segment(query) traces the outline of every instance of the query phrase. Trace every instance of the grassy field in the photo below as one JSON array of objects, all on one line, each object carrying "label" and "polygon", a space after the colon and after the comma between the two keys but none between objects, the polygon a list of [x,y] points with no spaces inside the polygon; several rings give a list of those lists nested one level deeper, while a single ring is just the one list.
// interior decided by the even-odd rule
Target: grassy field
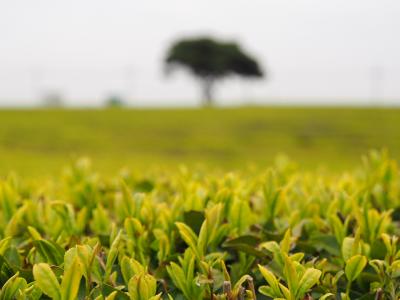
[{"label": "grassy field", "polygon": [[360,161],[359,157],[369,149],[386,147],[394,158],[400,159],[400,109],[317,108],[267,108],[251,107],[247,108],[221,109],[134,110],[130,109],[94,110],[0,110],[0,174],[3,175],[13,170],[24,175],[53,174],[59,171],[59,167],[72,158],[82,156],[90,156],[99,170],[115,172],[125,165],[134,170],[154,165],[161,165],[169,167],[184,163],[190,165],[200,164],[228,169],[244,168],[253,163],[260,167],[270,164],[278,153],[285,153],[296,161],[303,167],[312,169],[321,166],[339,170],[357,165]]}]

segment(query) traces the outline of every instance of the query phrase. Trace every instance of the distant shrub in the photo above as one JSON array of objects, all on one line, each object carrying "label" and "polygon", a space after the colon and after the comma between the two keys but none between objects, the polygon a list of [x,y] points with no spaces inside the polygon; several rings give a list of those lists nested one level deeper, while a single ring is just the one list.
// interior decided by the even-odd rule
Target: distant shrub
[{"label": "distant shrub", "polygon": [[125,106],[125,102],[124,102],[123,98],[117,95],[113,95],[109,97],[108,97],[105,102],[105,106],[110,108],[114,108],[123,107]]}]

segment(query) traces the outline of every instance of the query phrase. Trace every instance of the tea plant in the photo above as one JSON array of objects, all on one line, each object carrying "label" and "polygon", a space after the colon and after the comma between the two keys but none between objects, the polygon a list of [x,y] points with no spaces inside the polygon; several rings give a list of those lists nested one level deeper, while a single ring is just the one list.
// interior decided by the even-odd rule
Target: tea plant
[{"label": "tea plant", "polygon": [[23,299],[130,299],[134,300],[181,299],[196,300],[285,299],[292,300],[315,299],[400,299],[400,175],[396,161],[389,158],[385,152],[373,152],[364,158],[362,166],[352,173],[336,174],[300,172],[290,160],[279,160],[268,170],[249,173],[227,173],[191,171],[185,168],[175,172],[152,172],[137,175],[126,171],[112,178],[100,176],[93,172],[87,160],[81,160],[68,167],[62,177],[46,181],[22,180],[13,174],[0,180],[0,300]]}]

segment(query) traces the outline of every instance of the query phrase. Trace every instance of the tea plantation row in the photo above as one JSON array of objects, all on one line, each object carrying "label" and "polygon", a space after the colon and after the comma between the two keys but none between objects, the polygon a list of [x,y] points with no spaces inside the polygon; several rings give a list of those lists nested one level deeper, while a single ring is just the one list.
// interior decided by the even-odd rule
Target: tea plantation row
[{"label": "tea plantation row", "polygon": [[87,160],[80,160],[66,170],[62,177],[38,182],[18,179],[14,174],[0,180],[0,299],[109,299],[155,300],[160,299],[225,299],[229,300],[240,299],[400,299],[400,178],[397,163],[384,153],[374,152],[364,158],[363,163],[357,171],[340,174],[310,173],[297,170],[289,160],[278,160],[273,167],[262,172],[233,173],[203,172],[182,168],[177,172],[150,171],[137,175],[126,171],[115,177],[100,176],[91,169]]}]

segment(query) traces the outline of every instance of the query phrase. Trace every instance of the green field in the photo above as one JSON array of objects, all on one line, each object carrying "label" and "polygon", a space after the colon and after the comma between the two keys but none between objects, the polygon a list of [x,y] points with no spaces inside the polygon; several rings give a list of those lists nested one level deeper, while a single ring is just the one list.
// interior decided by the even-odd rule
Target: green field
[{"label": "green field", "polygon": [[14,170],[23,175],[53,174],[59,171],[59,167],[73,158],[81,156],[89,156],[101,171],[117,172],[123,166],[138,170],[154,165],[173,167],[183,163],[191,166],[199,164],[226,169],[238,169],[245,168],[253,163],[261,168],[271,163],[278,153],[285,153],[302,166],[311,169],[322,166],[340,170],[359,164],[361,155],[371,148],[388,148],[392,157],[400,159],[400,109],[318,108],[269,108],[250,107],[229,109],[190,109],[144,110],[125,109],[95,110],[0,110],[0,175]]},{"label": "green field", "polygon": [[[206,300],[337,300],[400,300],[400,203],[399,134],[400,110],[296,108],[241,108],[235,109],[182,110],[33,110],[1,112],[0,237],[0,300]],[[287,152],[301,167],[296,169],[291,161],[279,160],[267,169],[278,152]],[[367,155],[367,149],[387,147],[392,153],[391,159],[385,151],[372,151]],[[71,162],[83,154],[94,159],[93,169],[85,158]],[[133,171],[117,172],[124,164]],[[13,169],[19,173],[3,176]],[[177,168],[185,162],[188,168]],[[327,169],[314,169],[321,164]],[[360,154],[365,154],[360,166]]]}]

